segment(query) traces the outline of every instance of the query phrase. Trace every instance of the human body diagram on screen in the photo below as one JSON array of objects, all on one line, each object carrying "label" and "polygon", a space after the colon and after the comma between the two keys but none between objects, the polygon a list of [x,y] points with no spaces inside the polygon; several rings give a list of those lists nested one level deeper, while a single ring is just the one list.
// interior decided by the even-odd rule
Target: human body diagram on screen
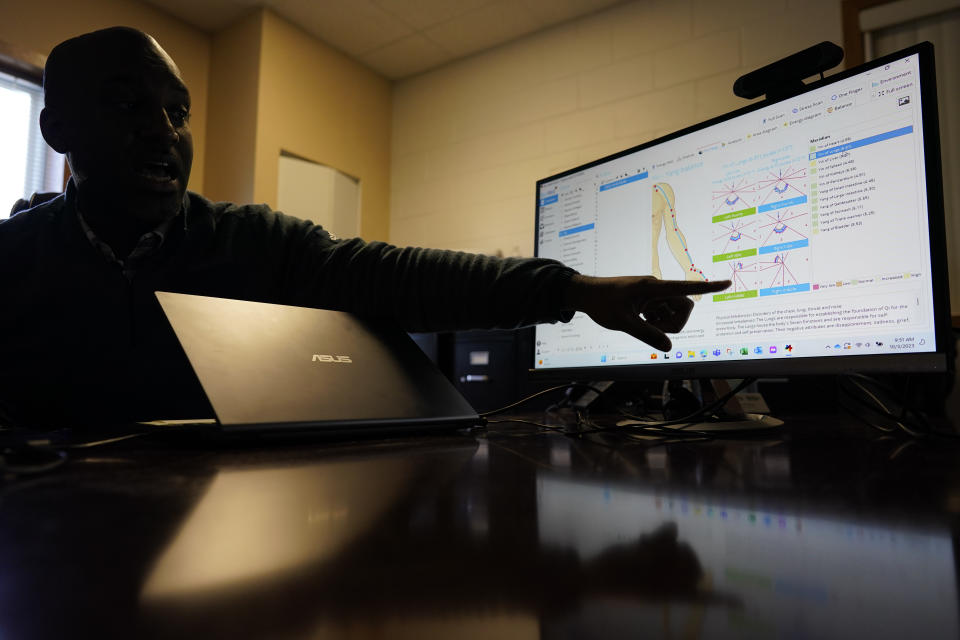
[{"label": "human body diagram on screen", "polygon": [[[651,271],[653,276],[657,278],[662,277],[658,247],[661,231],[665,231],[667,244],[674,258],[684,271],[686,280],[701,281],[707,280],[702,270],[695,263],[691,255],[684,235],[680,229],[677,218],[676,201],[676,196],[672,187],[667,182],[660,182],[653,185],[652,222],[652,262]],[[700,295],[690,296],[695,300],[699,300]]]}]

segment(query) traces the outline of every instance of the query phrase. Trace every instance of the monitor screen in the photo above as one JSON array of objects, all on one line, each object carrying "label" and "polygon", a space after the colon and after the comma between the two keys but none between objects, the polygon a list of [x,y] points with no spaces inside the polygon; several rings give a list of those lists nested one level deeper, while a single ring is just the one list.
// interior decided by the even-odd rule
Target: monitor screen
[{"label": "monitor screen", "polygon": [[613,377],[616,372],[661,377],[728,377],[850,371],[944,371],[949,318],[940,163],[932,46],[923,44],[809,85],[799,94],[774,102],[762,102],[537,182],[536,255],[557,259],[585,274],[603,276],[651,274],[664,279],[732,280],[732,287],[720,293],[695,297],[696,304],[684,331],[672,336],[673,349],[663,353],[623,333],[607,331],[579,312],[570,323],[537,326],[533,341],[533,371]]}]

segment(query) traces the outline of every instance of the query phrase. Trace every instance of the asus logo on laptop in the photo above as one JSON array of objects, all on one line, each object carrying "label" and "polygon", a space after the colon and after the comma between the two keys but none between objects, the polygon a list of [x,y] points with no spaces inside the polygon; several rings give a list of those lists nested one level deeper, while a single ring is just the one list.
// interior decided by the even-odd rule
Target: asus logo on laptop
[{"label": "asus logo on laptop", "polygon": [[312,355],[312,362],[346,363],[352,363],[352,360],[350,356],[342,355],[332,356],[334,355],[317,354]]}]

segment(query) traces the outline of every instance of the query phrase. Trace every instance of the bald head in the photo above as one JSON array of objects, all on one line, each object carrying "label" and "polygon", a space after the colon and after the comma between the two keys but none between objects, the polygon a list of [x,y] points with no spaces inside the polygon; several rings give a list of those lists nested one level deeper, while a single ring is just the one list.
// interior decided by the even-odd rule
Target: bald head
[{"label": "bald head", "polygon": [[118,26],[92,32],[68,39],[54,47],[47,59],[44,70],[43,83],[45,106],[63,106],[78,98],[77,94],[89,88],[90,75],[99,69],[108,68],[117,62],[117,56],[133,56],[143,60],[145,64],[171,70],[177,78],[181,78],[180,72],[173,60],[151,36],[139,30],[129,27]]}]

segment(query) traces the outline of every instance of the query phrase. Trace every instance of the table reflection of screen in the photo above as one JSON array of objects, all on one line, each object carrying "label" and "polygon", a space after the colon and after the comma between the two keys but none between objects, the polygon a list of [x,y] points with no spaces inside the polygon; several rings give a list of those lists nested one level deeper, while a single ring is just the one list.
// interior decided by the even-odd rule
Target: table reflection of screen
[{"label": "table reflection of screen", "polygon": [[676,493],[657,493],[648,489],[587,483],[542,475],[538,480],[538,516],[540,543],[576,549],[585,563],[613,544],[628,543],[670,521],[677,524],[679,541],[689,544],[702,564],[709,590],[737,597],[744,605],[735,609],[718,605],[702,607],[677,602],[671,616],[664,616],[663,605],[610,607],[609,603],[581,609],[581,620],[568,620],[565,634],[601,619],[608,634],[636,632],[636,626],[661,628],[665,636],[689,636],[691,619],[697,621],[694,637],[845,638],[958,638],[957,592],[953,548],[949,529],[915,526],[906,522],[888,523],[814,514],[804,510],[774,509],[728,504],[716,498]]}]

